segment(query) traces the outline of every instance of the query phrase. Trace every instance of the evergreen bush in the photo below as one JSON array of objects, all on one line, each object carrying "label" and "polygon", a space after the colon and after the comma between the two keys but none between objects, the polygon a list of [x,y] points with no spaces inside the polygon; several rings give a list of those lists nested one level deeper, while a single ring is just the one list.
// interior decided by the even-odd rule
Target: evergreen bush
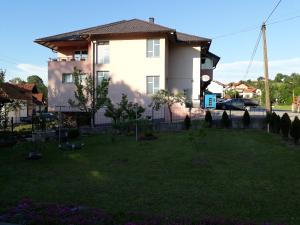
[{"label": "evergreen bush", "polygon": [[245,110],[243,117],[243,122],[244,128],[245,128],[249,127],[250,123],[251,119],[250,121],[250,116],[248,110]]},{"label": "evergreen bush", "polygon": [[231,125],[231,121],[226,111],[224,111],[222,115],[221,122],[223,128],[229,128]]},{"label": "evergreen bush", "polygon": [[184,120],[184,128],[187,130],[189,130],[191,126],[191,120],[189,116],[187,114]]},{"label": "evergreen bush", "polygon": [[298,117],[296,116],[294,120],[291,125],[290,132],[291,137],[294,139],[294,143],[297,144],[298,144],[298,143],[300,136],[300,121]]},{"label": "evergreen bush", "polygon": [[282,134],[284,138],[288,138],[291,124],[291,121],[289,115],[286,113],[285,112],[281,118],[280,123],[280,129]]},{"label": "evergreen bush", "polygon": [[206,126],[210,128],[212,127],[212,117],[211,112],[207,110],[205,116],[205,118]]},{"label": "evergreen bush", "polygon": [[276,129],[277,115],[275,112],[273,112],[270,117],[269,123],[270,127],[270,131],[274,133],[276,133]]}]

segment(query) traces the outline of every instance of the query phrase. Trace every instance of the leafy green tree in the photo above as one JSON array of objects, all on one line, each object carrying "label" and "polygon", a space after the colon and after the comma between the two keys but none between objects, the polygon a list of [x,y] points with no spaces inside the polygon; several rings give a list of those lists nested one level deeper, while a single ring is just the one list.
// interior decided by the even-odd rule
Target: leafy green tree
[{"label": "leafy green tree", "polygon": [[80,70],[75,67],[73,73],[74,82],[76,89],[74,92],[75,101],[74,99],[69,99],[68,102],[71,107],[75,107],[82,111],[87,113],[91,116],[92,120],[92,125],[95,126],[94,116],[97,111],[104,106],[105,106],[108,101],[108,88],[110,79],[103,79],[101,83],[95,87],[92,76],[87,76]]},{"label": "leafy green tree", "polygon": [[22,84],[27,83],[19,77],[16,77],[14,78],[10,80],[9,79],[9,83],[16,84]]},{"label": "leafy green tree", "polygon": [[275,82],[283,82],[283,81],[286,76],[287,75],[283,75],[282,73],[277,73],[274,79]]},{"label": "leafy green tree", "polygon": [[37,75],[32,75],[27,77],[27,83],[34,83],[36,85],[38,92],[44,93],[43,94],[46,99],[47,99],[48,94],[48,90],[43,81],[42,78],[41,78]]},{"label": "leafy green tree", "polygon": [[290,133],[291,137],[293,137],[295,145],[296,144],[298,144],[300,136],[300,121],[298,117],[296,116],[294,119],[294,120],[291,125]]},{"label": "leafy green tree", "polygon": [[152,102],[150,105],[153,109],[158,110],[164,105],[167,105],[169,112],[170,120],[172,124],[173,119],[172,106],[177,103],[181,104],[182,106],[185,102],[185,96],[181,93],[175,94],[170,92],[166,90],[159,90],[157,93],[152,96]]},{"label": "leafy green tree", "polygon": [[227,90],[225,93],[225,95],[229,96],[231,98],[239,98],[242,96],[240,96],[238,91],[234,90]]},{"label": "leafy green tree", "polygon": [[6,71],[2,69],[0,69],[0,83],[4,83],[5,81],[5,79]]}]

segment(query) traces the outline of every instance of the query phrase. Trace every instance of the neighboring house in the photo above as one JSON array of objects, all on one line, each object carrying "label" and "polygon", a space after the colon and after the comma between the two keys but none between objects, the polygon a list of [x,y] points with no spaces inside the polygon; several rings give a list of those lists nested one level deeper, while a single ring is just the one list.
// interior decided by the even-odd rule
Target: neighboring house
[{"label": "neighboring house", "polygon": [[224,98],[225,95],[226,85],[218,81],[214,80],[208,85],[207,90],[211,93],[216,94],[217,98]]},{"label": "neighboring house", "polygon": [[[35,40],[35,42],[49,48],[58,54],[56,59],[50,59],[48,66],[48,111],[73,111],[69,108],[68,100],[74,97],[75,86],[72,74],[74,66],[93,77],[97,86],[103,78],[110,77],[109,96],[114,103],[119,102],[122,93],[127,94],[129,99],[147,106],[150,102],[151,96],[161,89],[166,89],[172,92],[182,92],[193,101],[193,107],[200,108],[200,100],[204,90],[213,78],[213,70],[216,66],[220,58],[209,51],[211,39],[196,36],[178,32],[174,29],[162,26],[154,23],[154,18],[149,18],[149,22],[137,19],[125,20],[99,26],[56,35]],[[201,82],[202,75],[209,75],[209,80]]]},{"label": "neighboring house", "polygon": [[258,96],[261,96],[261,90],[254,87],[250,86],[246,84],[236,83],[232,83],[230,84],[229,85],[228,90],[236,90],[242,98],[251,99]]},{"label": "neighboring house", "polygon": [[8,118],[14,118],[14,122],[18,123],[23,119],[29,118],[45,109],[45,103],[43,94],[38,92],[36,85],[27,83],[25,84],[20,84],[2,83],[0,86],[0,103],[2,102],[4,105],[13,101],[17,101],[20,107],[14,110],[8,112]]}]

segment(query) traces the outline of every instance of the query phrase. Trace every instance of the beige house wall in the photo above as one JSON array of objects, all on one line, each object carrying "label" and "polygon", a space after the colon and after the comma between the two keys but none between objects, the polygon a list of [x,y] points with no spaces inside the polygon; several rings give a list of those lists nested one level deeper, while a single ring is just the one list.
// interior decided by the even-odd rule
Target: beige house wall
[{"label": "beige house wall", "polygon": [[187,90],[189,94],[193,99],[197,99],[200,92],[200,54],[201,50],[200,47],[182,46],[175,46],[171,45],[169,49],[169,65],[168,67],[169,71],[167,85],[168,89],[172,92],[178,93],[179,92],[184,92],[184,90]]}]

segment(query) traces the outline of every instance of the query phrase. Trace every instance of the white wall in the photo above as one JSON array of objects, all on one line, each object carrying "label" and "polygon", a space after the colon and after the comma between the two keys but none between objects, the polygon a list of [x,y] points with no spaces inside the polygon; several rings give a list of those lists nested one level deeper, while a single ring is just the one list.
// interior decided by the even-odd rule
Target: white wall
[{"label": "white wall", "polygon": [[213,81],[212,80],[209,86],[208,84],[207,90],[213,93],[214,93],[218,94],[217,93],[221,94],[222,97],[224,97],[224,87],[222,85],[218,84]]}]

